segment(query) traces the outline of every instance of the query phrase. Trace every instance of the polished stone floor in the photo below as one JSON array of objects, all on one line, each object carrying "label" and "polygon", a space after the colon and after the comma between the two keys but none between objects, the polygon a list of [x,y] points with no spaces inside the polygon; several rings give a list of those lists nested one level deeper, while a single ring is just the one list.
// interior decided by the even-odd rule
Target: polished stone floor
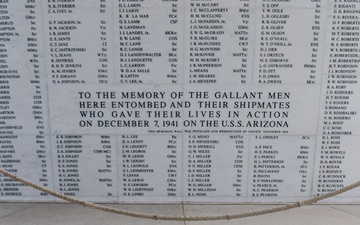
[{"label": "polished stone floor", "polygon": [[[199,224],[214,225],[220,224],[225,225],[239,224],[254,225],[325,225],[360,225],[360,204],[344,205],[316,205],[306,206],[272,214],[235,220],[195,222],[181,221],[160,221],[135,218],[103,212],[77,205],[67,204],[29,203],[0,203],[0,225],[57,225],[61,224],[72,225],[112,225],[116,224],[127,225],[156,225],[195,225]],[[233,214],[261,210],[275,207],[280,205],[194,205],[148,204],[103,204],[105,205],[128,210],[153,214],[178,215],[214,215]]]}]

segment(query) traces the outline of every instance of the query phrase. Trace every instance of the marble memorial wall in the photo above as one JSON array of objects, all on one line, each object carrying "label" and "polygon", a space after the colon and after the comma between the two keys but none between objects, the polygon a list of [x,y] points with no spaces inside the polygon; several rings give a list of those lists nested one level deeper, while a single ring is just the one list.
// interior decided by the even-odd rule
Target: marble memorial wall
[{"label": "marble memorial wall", "polygon": [[[358,83],[360,71],[360,0],[97,0],[0,0],[0,167],[49,188],[77,198],[101,202],[287,202],[302,200],[336,190],[359,180],[360,144],[360,88]],[[0,174],[0,201],[57,201],[53,197],[23,185]],[[354,190],[328,201],[337,202],[359,202],[360,190]]]}]

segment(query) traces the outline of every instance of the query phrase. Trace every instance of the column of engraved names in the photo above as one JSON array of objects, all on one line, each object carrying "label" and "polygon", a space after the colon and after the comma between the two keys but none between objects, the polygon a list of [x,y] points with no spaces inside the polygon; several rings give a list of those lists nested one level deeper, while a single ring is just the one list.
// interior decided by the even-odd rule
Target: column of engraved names
[{"label": "column of engraved names", "polygon": [[242,135],[208,134],[190,134],[186,135],[185,144],[186,142],[184,159],[186,159],[186,166],[184,169],[185,174],[184,179],[184,195],[187,199],[195,201],[200,198],[210,200],[211,197],[221,197],[227,200],[234,201],[233,197],[241,198],[246,196],[246,181],[247,153],[243,151],[248,142]]},{"label": "column of engraved names", "polygon": [[108,135],[102,135],[98,136],[90,135],[55,135],[55,145],[58,153],[53,158],[56,165],[54,167],[57,179],[55,184],[59,191],[69,196],[85,196],[95,200],[117,200],[117,182],[116,173],[117,175],[115,156],[114,146],[116,142],[115,137]]},{"label": "column of engraved names", "polygon": [[[15,27],[15,20],[14,16],[11,16],[11,10],[9,2],[0,2],[0,17],[2,22],[0,26],[1,30],[0,45],[0,85],[1,89],[0,94],[0,116],[1,120],[0,125],[0,166],[10,172],[14,173],[18,173],[18,168],[21,162],[21,158],[15,158],[15,147],[14,145],[19,138],[17,131],[23,128],[19,126],[11,126],[14,122],[17,116],[16,109],[12,107],[11,94],[14,94],[13,88],[14,82],[21,78],[20,77],[18,69],[9,65],[8,61],[13,53],[7,50],[11,48],[11,43],[19,34]],[[1,184],[0,191],[1,197],[6,196],[21,196],[22,194],[18,187],[5,187],[8,185],[18,185],[13,179],[0,175]]]},{"label": "column of engraved names", "polygon": [[[276,197],[290,198],[305,197],[309,195],[312,187],[310,185],[312,173],[312,168],[314,145],[315,138],[308,136],[294,136],[260,135],[256,135],[250,139],[252,139],[253,147],[253,154],[250,156],[253,158],[252,167],[252,184],[249,196],[256,197],[270,198],[276,199]],[[291,187],[291,192],[289,191],[289,187]]]},{"label": "column of engraved names", "polygon": [[216,148],[219,141],[214,139],[210,140],[210,135],[199,135],[189,135],[187,143],[188,143],[188,147],[186,148],[188,153],[186,158],[187,162],[187,175],[185,176],[187,180],[187,188],[186,186],[188,196],[210,196],[217,191],[217,187],[212,181],[211,177],[211,173],[213,170],[213,154],[210,153]]},{"label": "column of engraved names", "polygon": [[[261,24],[260,28],[257,32],[256,41],[258,54],[255,58],[255,62],[260,63],[254,67],[256,74],[254,77],[256,83],[265,84],[300,83],[301,84],[313,84],[320,81],[322,71],[316,68],[321,68],[322,55],[317,53],[321,53],[324,46],[321,41],[325,30],[323,28],[324,22],[319,19],[325,17],[325,10],[321,9],[325,7],[326,2],[312,2],[308,1],[300,3],[289,1],[273,1],[269,2],[264,0],[258,6],[259,14],[257,20]],[[304,14],[311,16],[304,17]],[[299,72],[294,74],[294,70]],[[309,74],[310,71],[310,75],[305,76],[304,74]],[[299,54],[292,54],[295,52]]]},{"label": "column of engraved names", "polygon": [[179,57],[180,51],[178,51],[180,27],[178,21],[180,4],[176,1],[163,1],[159,3],[135,2],[128,0],[123,1],[118,0],[117,8],[115,14],[119,16],[118,24],[115,29],[118,33],[118,43],[114,44],[120,48],[115,57],[117,60],[116,66],[117,76],[116,78],[119,83],[129,84],[140,83],[176,83],[179,75]]},{"label": "column of engraved names", "polygon": [[181,171],[181,164],[178,151],[181,140],[178,135],[122,135],[118,137],[118,142],[121,146],[121,151],[119,155],[121,176],[123,178],[119,181],[120,189],[120,196],[124,196],[126,200],[145,200],[144,198],[156,200],[164,199],[166,197],[174,197],[175,200],[180,197],[181,189],[180,177],[178,177]]},{"label": "column of engraved names", "polygon": [[261,17],[261,31],[260,52],[258,78],[258,83],[273,83],[277,84],[282,83],[281,76],[276,68],[292,68],[292,64],[289,63],[289,59],[281,48],[281,46],[293,46],[286,35],[286,31],[285,26],[288,22],[289,14],[284,12],[283,5],[278,3],[271,4],[269,3],[264,3],[261,8],[262,12]]},{"label": "column of engraved names", "polygon": [[[57,167],[53,167],[58,178],[58,179],[54,181],[58,184],[58,190],[62,192],[64,195],[75,196],[80,190],[79,186],[81,179],[79,175],[79,171],[78,166],[79,161],[78,159],[82,151],[82,136],[73,136],[67,135],[65,136],[61,135],[57,135],[56,138],[56,159],[55,157]],[[76,143],[76,145],[69,145]],[[74,147],[77,149],[70,149]],[[66,144],[66,146],[63,145]]]},{"label": "column of engraved names", "polygon": [[[278,153],[279,154],[277,149],[273,149],[273,145],[263,145],[259,144],[254,146],[254,157],[253,174],[252,196],[257,197],[274,197],[278,196],[279,192],[279,185],[285,181],[281,178],[276,179],[276,175],[285,170],[284,160],[278,157]],[[257,136],[254,138],[259,139],[259,137]]]},{"label": "column of engraved names", "polygon": [[225,34],[225,27],[226,21],[224,17],[228,12],[229,9],[224,7],[222,4],[215,1],[195,1],[191,0],[188,4],[189,15],[189,34],[188,39],[189,53],[189,61],[187,62],[189,66],[189,72],[188,82],[193,83],[216,83],[218,78],[216,74],[219,74],[223,66],[220,53],[223,49],[221,39]]},{"label": "column of engraved names", "polygon": [[[49,186],[50,181],[48,175],[52,171],[49,171],[48,151],[47,118],[47,107],[44,105],[46,88],[43,84],[45,80],[43,70],[43,62],[39,56],[42,52],[41,44],[41,20],[37,15],[41,10],[40,0],[25,4],[5,1],[0,3],[0,15],[1,19],[0,28],[0,99],[0,166],[11,172],[21,175],[38,182],[44,186]],[[29,199],[40,196],[46,196],[47,194],[26,188],[22,183],[16,182],[9,178],[3,177],[1,185],[1,196],[10,197],[22,196]],[[18,58],[19,54],[23,56],[21,59]],[[23,98],[27,96],[30,98]]]},{"label": "column of engraved names", "polygon": [[122,174],[123,178],[122,183],[123,188],[122,189],[123,196],[143,196],[154,191],[154,187],[149,186],[149,182],[146,178],[146,173],[154,173],[154,169],[150,167],[145,157],[147,155],[147,150],[148,146],[144,142],[144,140],[140,139],[138,135],[122,135],[120,141],[121,139],[121,144],[122,164]]},{"label": "column of engraved names", "polygon": [[317,194],[329,192],[344,187],[345,183],[349,177],[346,171],[347,167],[345,162],[354,158],[351,145],[351,139],[357,140],[352,125],[357,122],[357,108],[354,102],[358,93],[358,71],[359,43],[360,25],[357,21],[360,4],[339,3],[335,2],[331,10],[328,37],[329,45],[327,60],[329,62],[326,68],[326,89],[324,87],[322,123],[322,137],[319,150],[318,167]]},{"label": "column of engraved names", "polygon": [[109,0],[97,1],[91,0],[86,2],[76,1],[67,2],[59,1],[43,3],[44,8],[48,10],[44,14],[44,22],[47,32],[45,32],[47,51],[49,55],[47,62],[47,71],[49,74],[49,82],[52,84],[70,84],[99,83],[101,84],[114,82],[113,50],[112,46],[114,41],[113,34],[112,5]]},{"label": "column of engraved names", "polygon": [[79,34],[82,24],[81,18],[71,19],[71,18],[76,17],[77,13],[81,13],[81,11],[77,9],[79,3],[72,1],[71,3],[67,2],[56,2],[44,4],[47,9],[47,18],[44,22],[48,30],[48,47],[47,51],[50,53],[50,57],[48,57],[47,62],[48,71],[50,76],[51,82],[55,84],[61,84],[84,83],[85,81],[80,78],[80,74],[82,71],[83,65],[79,59],[87,52],[87,48],[84,44],[84,42],[80,43],[76,41],[76,38]]},{"label": "column of engraved names", "polygon": [[59,191],[68,196],[76,196],[80,191],[81,180],[82,181],[79,171],[79,159],[83,152],[83,144],[82,135],[56,135],[56,155],[55,160],[54,166],[55,176],[55,187],[58,187]]}]

